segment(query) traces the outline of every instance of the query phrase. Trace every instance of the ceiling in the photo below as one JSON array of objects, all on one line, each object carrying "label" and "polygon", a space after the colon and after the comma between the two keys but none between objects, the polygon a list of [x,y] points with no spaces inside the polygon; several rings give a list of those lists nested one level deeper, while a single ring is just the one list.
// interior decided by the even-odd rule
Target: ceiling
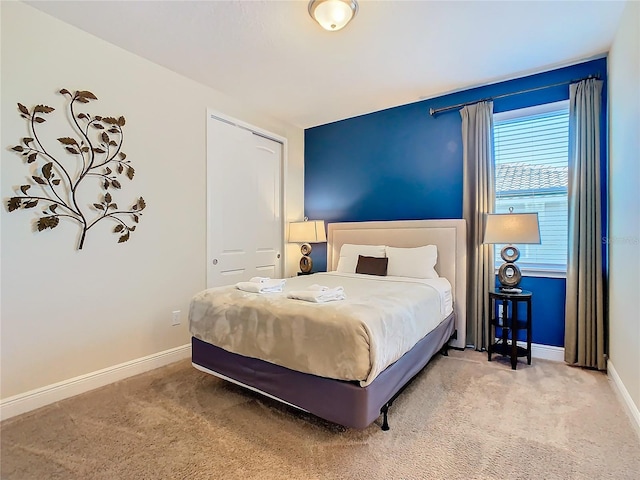
[{"label": "ceiling", "polygon": [[226,1],[27,1],[32,6],[109,42],[239,100],[272,116],[303,128],[315,126],[472,87],[538,72],[603,55],[608,51],[621,18],[625,1],[445,1],[359,0],[359,12],[351,23],[339,32],[325,32],[308,16],[307,1],[236,0]]}]

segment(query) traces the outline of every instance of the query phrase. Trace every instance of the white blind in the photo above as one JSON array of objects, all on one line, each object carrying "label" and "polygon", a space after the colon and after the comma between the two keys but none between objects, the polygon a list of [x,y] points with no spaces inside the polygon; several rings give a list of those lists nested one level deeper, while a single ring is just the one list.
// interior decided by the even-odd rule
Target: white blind
[{"label": "white blind", "polygon": [[[540,109],[527,109],[517,110],[494,116],[494,139],[496,204],[495,213],[507,213],[512,206],[514,213],[538,212],[541,237],[541,245],[518,245],[521,254],[518,264],[521,269],[566,271],[568,218],[567,194],[568,184],[568,101],[545,105]],[[500,254],[501,245],[496,245],[496,268],[503,263]]]}]

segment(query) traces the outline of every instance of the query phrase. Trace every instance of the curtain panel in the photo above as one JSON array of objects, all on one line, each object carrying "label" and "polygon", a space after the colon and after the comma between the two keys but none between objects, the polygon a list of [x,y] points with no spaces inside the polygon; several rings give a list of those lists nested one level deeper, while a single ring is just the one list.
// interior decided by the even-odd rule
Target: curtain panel
[{"label": "curtain panel", "polygon": [[463,107],[460,111],[462,120],[463,162],[463,218],[467,221],[468,244],[467,338],[472,340],[476,350],[482,350],[487,347],[489,335],[488,315],[489,309],[488,290],[495,286],[495,275],[493,259],[493,245],[482,244],[487,213],[493,213],[495,192],[493,149],[493,102],[487,101]]},{"label": "curtain panel", "polygon": [[565,360],[568,364],[606,370],[605,343],[605,330],[601,232],[600,123],[602,82],[592,78],[570,85],[569,142],[569,217],[568,232],[569,236],[566,291],[565,332]]}]

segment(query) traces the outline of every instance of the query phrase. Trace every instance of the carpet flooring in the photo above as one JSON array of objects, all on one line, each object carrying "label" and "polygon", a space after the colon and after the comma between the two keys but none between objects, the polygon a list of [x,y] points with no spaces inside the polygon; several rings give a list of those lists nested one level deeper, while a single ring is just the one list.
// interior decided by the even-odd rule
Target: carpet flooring
[{"label": "carpet flooring", "polygon": [[0,477],[7,480],[90,479],[302,479],[617,479],[640,479],[640,439],[604,374],[537,359],[530,367],[521,361],[514,372],[505,359],[488,363],[483,353],[453,351],[449,357],[437,356],[393,404],[389,414],[390,431],[380,431],[380,421],[363,430],[345,429],[195,370],[186,360],[5,420],[1,425]]}]

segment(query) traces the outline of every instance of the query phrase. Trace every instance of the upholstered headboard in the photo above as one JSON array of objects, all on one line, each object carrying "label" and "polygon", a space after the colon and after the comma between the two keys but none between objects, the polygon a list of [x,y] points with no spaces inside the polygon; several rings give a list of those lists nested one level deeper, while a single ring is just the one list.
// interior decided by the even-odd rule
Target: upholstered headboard
[{"label": "upholstered headboard", "polygon": [[327,268],[328,272],[336,270],[342,244],[353,244],[386,245],[396,247],[416,247],[426,245],[436,245],[438,250],[438,260],[435,268],[439,275],[448,279],[451,283],[456,317],[457,340],[452,341],[451,345],[458,348],[464,348],[466,344],[466,285],[467,269],[466,224],[465,220],[417,220],[413,221],[389,221],[328,223]]}]

